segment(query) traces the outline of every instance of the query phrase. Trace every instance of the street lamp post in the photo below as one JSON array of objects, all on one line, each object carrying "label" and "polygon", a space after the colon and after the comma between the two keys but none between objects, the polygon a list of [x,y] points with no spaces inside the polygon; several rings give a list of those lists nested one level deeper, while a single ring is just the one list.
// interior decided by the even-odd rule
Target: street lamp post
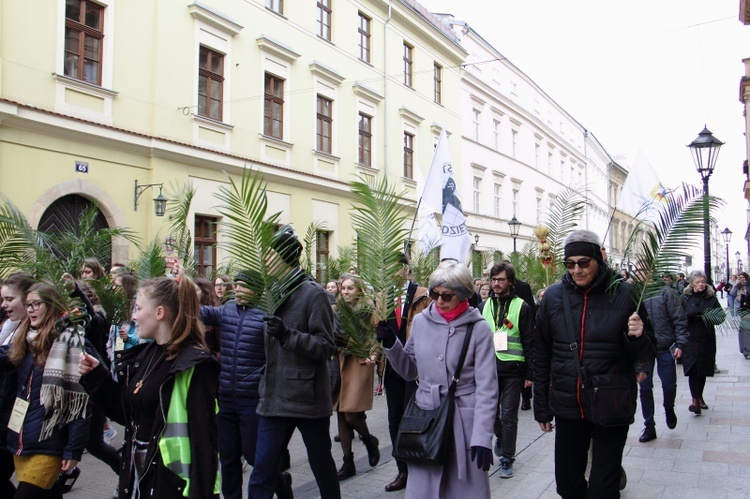
[{"label": "street lamp post", "polygon": [[703,183],[704,237],[704,271],[708,279],[711,279],[710,230],[710,225],[708,204],[709,194],[709,179],[714,169],[721,146],[725,143],[714,137],[712,133],[704,125],[704,129],[699,133],[698,137],[686,146],[691,150],[696,169],[701,176]]},{"label": "street lamp post", "polygon": [[726,246],[726,282],[728,283],[730,279],[729,258],[729,243],[731,242],[732,232],[727,226],[721,233]]},{"label": "street lamp post", "polygon": [[508,223],[511,235],[513,239],[513,253],[516,253],[516,240],[518,236],[521,224],[521,222],[517,219],[515,214]]}]

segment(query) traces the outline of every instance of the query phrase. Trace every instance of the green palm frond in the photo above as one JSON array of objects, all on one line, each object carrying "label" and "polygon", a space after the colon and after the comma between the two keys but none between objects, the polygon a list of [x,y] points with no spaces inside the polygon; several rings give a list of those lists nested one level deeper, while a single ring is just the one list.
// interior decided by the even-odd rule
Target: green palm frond
[{"label": "green palm frond", "polygon": [[113,286],[108,275],[100,279],[88,281],[96,293],[99,299],[99,303],[106,312],[108,318],[112,324],[121,324],[130,319],[131,309],[131,297],[126,297],[122,286]]},{"label": "green palm frond", "polygon": [[[710,222],[704,218],[704,203],[710,214],[723,205],[723,201],[718,198],[710,196],[705,198],[700,190],[688,184],[683,184],[681,189],[673,191],[667,195],[663,201],[656,206],[643,206],[636,216],[638,224],[631,234],[626,247],[628,253],[635,255],[638,269],[634,276],[638,307],[643,300],[648,300],[658,296],[663,285],[661,275],[677,273],[684,258],[693,253],[696,243],[703,234],[705,224]],[[647,219],[642,217],[645,212],[656,212]]]},{"label": "green palm frond", "polygon": [[216,196],[224,205],[219,207],[219,212],[224,218],[220,228],[226,236],[221,244],[226,250],[232,267],[253,277],[242,284],[255,293],[253,305],[267,313],[273,313],[294,291],[301,282],[299,278],[300,268],[281,274],[267,266],[266,261],[269,255],[276,254],[273,250],[275,239],[279,234],[277,230],[281,213],[267,214],[268,204],[266,192],[266,183],[259,172],[246,170],[238,183],[230,175],[228,186],[222,186]]},{"label": "green palm frond", "polygon": [[705,310],[702,316],[703,321],[707,325],[717,325],[721,324],[725,321],[726,317],[726,311],[722,308],[713,308]]},{"label": "green palm frond", "polygon": [[341,298],[337,304],[337,317],[339,330],[344,332],[346,336],[346,345],[341,349],[344,353],[356,356],[362,358],[369,358],[372,354],[378,350],[378,345],[375,339],[374,327],[372,321],[372,315],[374,311],[370,306],[364,306],[352,307]]},{"label": "green palm frond", "polygon": [[546,240],[550,245],[550,250],[554,256],[550,271],[554,280],[560,279],[565,268],[561,264],[564,254],[563,242],[565,237],[577,228],[583,214],[586,204],[585,191],[565,186],[562,191],[555,197],[546,215],[545,225],[550,229]]},{"label": "green palm frond", "polygon": [[0,278],[6,277],[10,274],[22,269],[27,270],[30,264],[37,260],[36,256],[43,251],[45,244],[43,235],[31,228],[22,212],[10,201],[3,195],[0,199]]},{"label": "green palm frond", "polygon": [[313,253],[316,247],[318,232],[326,227],[326,223],[323,221],[313,221],[307,227],[304,238],[302,242],[303,246],[303,252],[304,258],[301,259],[301,266],[304,272],[310,275],[315,275],[314,260]]},{"label": "green palm frond", "polygon": [[421,286],[427,287],[429,282],[429,277],[439,264],[439,256],[440,246],[433,247],[428,253],[423,253],[412,245],[412,252],[410,256],[410,265],[411,281],[416,283]]},{"label": "green palm frond", "polygon": [[192,234],[188,226],[189,215],[191,204],[196,192],[194,187],[188,182],[178,188],[170,186],[170,199],[174,199],[178,201],[169,205],[168,211],[171,222],[170,231],[176,242],[175,247],[177,252],[177,256],[188,274],[194,274],[194,251],[192,241]]},{"label": "green palm frond", "polygon": [[350,183],[355,200],[354,211],[352,216],[353,226],[357,234],[359,276],[374,290],[374,314],[378,320],[384,320],[395,309],[396,295],[401,291],[397,288],[401,279],[403,247],[408,233],[406,228],[409,217],[404,207],[401,203],[402,195],[397,194],[384,177],[378,181],[371,177]]},{"label": "green palm frond", "polygon": [[155,239],[149,243],[146,247],[142,249],[138,256],[131,262],[130,266],[136,276],[139,283],[149,279],[166,275],[167,268],[163,246],[160,241]]},{"label": "green palm frond", "polygon": [[349,272],[350,269],[356,267],[357,258],[356,247],[352,246],[337,246],[337,252],[338,256],[329,258],[325,274],[325,281],[338,280],[342,274]]}]

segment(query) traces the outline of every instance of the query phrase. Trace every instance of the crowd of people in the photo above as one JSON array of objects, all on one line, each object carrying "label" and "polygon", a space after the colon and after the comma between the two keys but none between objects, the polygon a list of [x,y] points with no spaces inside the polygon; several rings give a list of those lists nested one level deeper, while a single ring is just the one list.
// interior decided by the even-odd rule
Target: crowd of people
[{"label": "crowd of people", "polygon": [[[0,417],[8,430],[0,432],[0,496],[14,499],[61,498],[82,472],[78,465],[84,450],[106,463],[119,478],[114,498],[169,497],[242,498],[244,465],[252,467],[247,485],[248,498],[293,498],[288,445],[296,429],[300,432],[321,498],[340,498],[340,482],[356,475],[353,441],[362,439],[370,468],[380,463],[380,438],[372,433],[366,419],[380,385],[385,394],[390,442],[395,447],[400,423],[410,399],[424,410],[439,406],[458,367],[465,339],[468,345],[456,389],[448,463],[441,466],[396,462],[397,475],[383,487],[387,492],[406,489],[406,498],[490,497],[489,472],[497,456],[500,479],[512,479],[520,410],[532,410],[541,431],[555,433],[555,476],[558,494],[564,498],[619,497],[624,479],[621,456],[639,399],[645,427],[638,440],[645,443],[658,437],[652,375],[661,378],[665,424],[670,429],[677,427],[677,364],[688,378],[692,400],[686,410],[695,418],[708,408],[702,395],[707,377],[714,376],[716,347],[714,326],[725,319],[715,291],[701,271],[693,271],[688,278],[665,276],[659,295],[641,303],[634,299],[632,278],[609,267],[598,235],[578,229],[564,239],[563,279],[534,293],[509,261],[494,262],[485,279],[474,279],[466,265],[452,260],[441,262],[424,287],[410,280],[408,260],[403,256],[395,309],[380,321],[373,312],[374,293],[353,270],[321,286],[299,268],[303,247],[291,231],[278,233],[267,264],[294,282],[291,294],[272,312],[259,311],[250,285],[260,279],[252,269],[210,279],[192,279],[178,261],[170,275],[141,282],[124,265],[114,264],[108,274],[96,259],[86,259],[76,280],[66,275],[61,287],[20,271],[7,277],[0,288],[3,315],[0,336]],[[106,281],[121,292],[123,313],[103,309],[92,283]],[[738,306],[749,308],[743,272],[726,289]],[[347,331],[352,320],[371,333],[364,345]],[[344,460],[338,468],[332,454],[332,429]],[[65,307],[73,299],[85,321]],[[119,440],[110,421],[125,429]]]}]

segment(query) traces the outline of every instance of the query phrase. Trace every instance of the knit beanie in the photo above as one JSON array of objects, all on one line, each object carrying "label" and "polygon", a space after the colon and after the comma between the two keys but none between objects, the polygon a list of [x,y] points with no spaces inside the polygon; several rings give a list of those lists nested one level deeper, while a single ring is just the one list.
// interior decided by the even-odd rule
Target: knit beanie
[{"label": "knit beanie", "polygon": [[572,256],[587,256],[595,259],[599,264],[603,263],[603,258],[601,250],[601,242],[597,234],[588,230],[576,230],[567,235],[563,242],[564,250],[564,258],[568,258]]},{"label": "knit beanie", "polygon": [[271,243],[272,247],[288,265],[295,267],[299,265],[300,257],[303,250],[302,245],[294,233],[291,226],[285,225],[280,228],[274,235]]}]

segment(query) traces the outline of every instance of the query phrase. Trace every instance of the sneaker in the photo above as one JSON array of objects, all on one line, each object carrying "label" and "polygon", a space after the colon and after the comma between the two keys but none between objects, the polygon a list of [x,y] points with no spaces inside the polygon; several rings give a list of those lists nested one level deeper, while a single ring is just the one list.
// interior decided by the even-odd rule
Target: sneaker
[{"label": "sneaker", "polygon": [[669,429],[675,429],[675,428],[677,424],[677,417],[673,407],[672,408],[666,409],[666,424]]},{"label": "sneaker", "polygon": [[105,429],[103,432],[103,439],[107,444],[111,444],[112,440],[117,436],[117,430],[112,427],[108,428],[110,429]]},{"label": "sneaker", "polygon": [[495,442],[494,449],[494,454],[498,457],[502,456],[501,455],[501,442],[500,438],[497,438]]},{"label": "sneaker", "polygon": [[646,426],[641,434],[638,441],[642,443],[651,441],[657,438],[656,432],[654,426]]},{"label": "sneaker", "polygon": [[115,499],[119,499],[119,485],[115,487],[114,492],[112,498]]},{"label": "sneaker", "polygon": [[511,478],[514,474],[513,469],[513,459],[505,457],[500,458],[500,468],[498,474],[500,478],[505,479]]},{"label": "sneaker", "polygon": [[531,401],[527,399],[522,400],[521,409],[523,411],[527,411],[531,409]]}]

